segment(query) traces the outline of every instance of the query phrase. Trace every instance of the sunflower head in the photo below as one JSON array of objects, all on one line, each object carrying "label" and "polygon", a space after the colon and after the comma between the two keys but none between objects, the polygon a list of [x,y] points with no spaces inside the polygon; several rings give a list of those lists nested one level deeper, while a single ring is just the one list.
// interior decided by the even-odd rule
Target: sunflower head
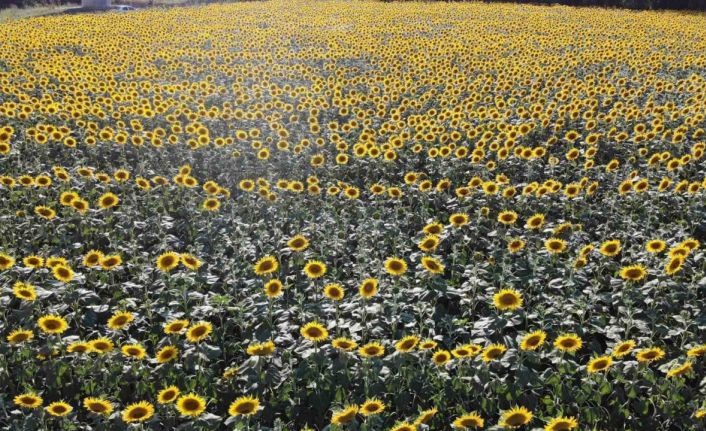
[{"label": "sunflower head", "polygon": [[518,428],[529,423],[533,419],[533,414],[527,409],[523,407],[516,407],[509,410],[505,411],[502,415],[500,419],[500,426],[508,428]]},{"label": "sunflower head", "polygon": [[206,402],[204,398],[194,393],[190,393],[182,396],[176,401],[176,407],[179,412],[182,416],[192,417],[196,417],[200,415],[205,411],[206,407]]},{"label": "sunflower head", "polygon": [[323,341],[327,339],[329,334],[327,329],[319,323],[314,321],[315,322],[310,322],[300,328],[300,334],[306,339],[310,341],[317,342]]},{"label": "sunflower head", "polygon": [[244,396],[239,398],[232,402],[229,408],[228,412],[230,416],[250,416],[256,414],[260,406],[260,402],[257,398]]},{"label": "sunflower head", "polygon": [[493,300],[495,307],[502,311],[510,310],[514,310],[519,308],[523,305],[523,300],[522,296],[518,291],[511,289],[503,289],[494,295]]}]

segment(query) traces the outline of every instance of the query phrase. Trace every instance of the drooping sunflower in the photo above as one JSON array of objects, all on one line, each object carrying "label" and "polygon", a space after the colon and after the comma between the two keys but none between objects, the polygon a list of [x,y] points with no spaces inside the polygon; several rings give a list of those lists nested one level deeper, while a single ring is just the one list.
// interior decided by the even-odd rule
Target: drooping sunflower
[{"label": "drooping sunflower", "polygon": [[144,422],[150,419],[154,414],[154,406],[150,403],[146,401],[141,401],[129,405],[123,410],[122,415],[122,420],[127,423]]},{"label": "drooping sunflower", "polygon": [[156,261],[156,265],[159,270],[163,272],[169,272],[177,267],[180,261],[180,257],[177,253],[173,252],[166,252],[157,257]]},{"label": "drooping sunflower", "polygon": [[390,431],[416,431],[418,426],[404,422],[403,423],[399,423],[394,426]]},{"label": "drooping sunflower", "polygon": [[693,368],[693,362],[687,361],[682,364],[675,367],[671,369],[667,372],[667,377],[680,377],[685,375],[689,373]]},{"label": "drooping sunflower", "polygon": [[20,407],[32,409],[35,409],[41,406],[44,400],[36,394],[32,392],[25,393],[15,396],[13,400],[14,404]]},{"label": "drooping sunflower", "polygon": [[307,249],[309,245],[309,241],[304,235],[298,234],[291,238],[287,243],[288,246],[292,251],[299,252],[303,251]]},{"label": "drooping sunflower", "polygon": [[355,418],[359,410],[358,406],[352,405],[346,407],[339,411],[333,413],[331,421],[331,424],[336,425],[343,425],[352,422]]},{"label": "drooping sunflower", "polygon": [[573,417],[568,417],[560,416],[554,418],[548,422],[543,431],[570,431],[578,426],[578,421]]},{"label": "drooping sunflower", "polygon": [[687,356],[690,357],[700,357],[706,355],[706,344],[702,344],[691,348],[687,351]]},{"label": "drooping sunflower", "polygon": [[554,345],[558,350],[572,353],[577,351],[582,348],[583,342],[581,338],[575,334],[562,334],[555,340]]},{"label": "drooping sunflower", "polygon": [[230,416],[250,416],[256,414],[260,406],[260,403],[258,399],[254,397],[248,397],[244,396],[239,398],[232,402],[229,408],[228,412]]},{"label": "drooping sunflower", "polygon": [[518,406],[504,412],[501,417],[499,424],[501,427],[512,428],[518,428],[531,422],[533,415],[529,410],[524,407],[520,407]]},{"label": "drooping sunflower", "polygon": [[30,340],[34,337],[34,333],[30,330],[16,329],[12,331],[6,338],[9,344],[14,345],[22,343]]},{"label": "drooping sunflower", "polygon": [[493,300],[495,307],[502,311],[510,310],[514,310],[522,307],[523,303],[523,299],[521,294],[517,291],[513,289],[503,289],[494,295]]},{"label": "drooping sunflower", "polygon": [[331,341],[332,346],[337,349],[350,352],[357,348],[358,344],[355,341],[345,337],[339,337]]},{"label": "drooping sunflower", "polygon": [[617,357],[615,358],[620,358],[629,354],[636,346],[636,342],[632,340],[626,340],[615,345],[612,350],[612,356]]},{"label": "drooping sunflower", "polygon": [[266,341],[268,342],[252,344],[248,346],[247,351],[248,355],[253,356],[268,356],[273,354],[275,350],[275,344],[271,341]]},{"label": "drooping sunflower", "polygon": [[665,274],[670,275],[674,275],[678,273],[682,270],[685,259],[681,256],[673,256],[667,263],[664,268]]},{"label": "drooping sunflower", "polygon": [[383,345],[379,343],[375,342],[371,342],[359,347],[358,351],[361,356],[365,358],[380,357],[385,354],[385,349]]},{"label": "drooping sunflower", "polygon": [[13,292],[14,296],[22,300],[30,302],[36,300],[37,296],[35,288],[31,285],[26,283],[20,282],[16,282],[13,286]]},{"label": "drooping sunflower", "polygon": [[483,418],[475,412],[470,412],[472,413],[465,414],[455,419],[452,424],[452,427],[457,429],[466,430],[477,428],[483,428],[485,423]]},{"label": "drooping sunflower", "polygon": [[192,343],[197,343],[202,341],[206,339],[211,333],[213,328],[211,324],[207,322],[201,322],[196,323],[189,328],[186,333],[187,340]]},{"label": "drooping sunflower", "polygon": [[205,411],[206,407],[206,400],[202,397],[194,393],[190,393],[182,396],[176,401],[176,408],[182,416],[192,417],[196,417],[201,415]]},{"label": "drooping sunflower", "polygon": [[666,355],[663,349],[656,347],[652,347],[643,349],[637,352],[636,357],[638,362],[645,363],[649,363],[657,361],[662,359]]},{"label": "drooping sunflower", "polygon": [[592,374],[608,370],[613,364],[613,360],[611,356],[602,356],[591,359],[587,366],[587,371]]},{"label": "drooping sunflower", "polygon": [[109,192],[100,196],[98,200],[98,204],[100,208],[105,209],[111,208],[116,206],[119,204],[120,200],[117,195]]},{"label": "drooping sunflower", "polygon": [[315,321],[313,321],[308,323],[300,328],[300,334],[306,339],[313,342],[318,342],[323,341],[327,339],[329,335],[328,330],[322,325]]},{"label": "drooping sunflower", "polygon": [[376,415],[384,411],[386,406],[383,402],[376,398],[366,400],[360,407],[358,412],[365,416],[371,416]]},{"label": "drooping sunflower", "polygon": [[359,289],[359,293],[362,297],[367,299],[376,295],[378,291],[378,287],[379,283],[377,279],[373,278],[367,278],[361,283]]},{"label": "drooping sunflower", "polygon": [[400,276],[404,274],[407,270],[407,263],[402,259],[395,257],[390,257],[384,262],[384,266],[387,273],[394,276]]},{"label": "drooping sunflower", "polygon": [[177,358],[179,351],[177,347],[169,345],[164,347],[157,352],[155,356],[156,361],[161,364],[169,362]]},{"label": "drooping sunflower", "polygon": [[452,355],[449,351],[445,350],[438,350],[432,354],[432,361],[435,365],[440,366],[441,366],[447,363],[451,360],[452,356]]},{"label": "drooping sunflower", "polygon": [[498,359],[502,357],[507,350],[507,346],[500,344],[490,344],[483,350],[482,357],[483,362],[490,362]]},{"label": "drooping sunflower", "polygon": [[61,401],[50,403],[45,409],[48,414],[58,417],[62,417],[66,416],[72,412],[73,408],[68,403]]},{"label": "drooping sunflower", "polygon": [[311,279],[317,279],[325,275],[327,271],[326,265],[322,262],[317,260],[313,260],[306,263],[304,268],[304,272],[307,277]]},{"label": "drooping sunflower", "polygon": [[633,281],[637,282],[645,278],[647,274],[646,268],[642,265],[632,265],[621,268],[620,275],[624,280],[629,281]]},{"label": "drooping sunflower", "polygon": [[254,264],[253,269],[256,275],[260,276],[272,273],[278,270],[279,264],[276,258],[272,256],[265,256],[261,258]]},{"label": "drooping sunflower", "polygon": [[67,321],[63,318],[59,316],[55,315],[45,315],[40,317],[37,323],[42,332],[49,334],[60,334],[66,331],[68,327]]},{"label": "drooping sunflower", "polygon": [[83,401],[83,405],[85,409],[95,414],[103,416],[110,416],[114,409],[112,403],[107,400],[100,398],[86,397]]},{"label": "drooping sunflower", "polygon": [[337,301],[341,301],[345,295],[345,291],[342,285],[335,283],[329,283],[324,288],[324,293],[327,298]]},{"label": "drooping sunflower", "polygon": [[544,343],[546,339],[546,334],[543,330],[538,330],[533,332],[529,333],[522,338],[520,345],[521,350],[527,351],[531,351],[536,350],[541,347]]},{"label": "drooping sunflower", "polygon": [[178,387],[174,386],[170,386],[163,389],[158,393],[157,400],[158,404],[169,404],[174,402],[179,397],[181,393]]},{"label": "drooping sunflower", "polygon": [[544,241],[544,246],[547,251],[551,254],[558,254],[563,252],[566,248],[566,243],[564,240],[557,238],[550,238]]},{"label": "drooping sunflower", "polygon": [[130,323],[134,321],[134,315],[129,312],[116,312],[108,320],[107,324],[110,329],[117,330],[122,329],[129,325]]},{"label": "drooping sunflower", "polygon": [[278,279],[271,279],[265,283],[264,288],[264,292],[267,297],[271,299],[279,297],[283,294],[283,286],[282,282]]},{"label": "drooping sunflower", "polygon": [[187,268],[194,271],[198,270],[202,266],[203,262],[195,256],[191,254],[187,253],[183,253],[179,255],[181,263]]},{"label": "drooping sunflower", "polygon": [[438,409],[434,408],[426,410],[425,410],[421,412],[417,418],[414,423],[415,426],[428,423],[438,412]]},{"label": "drooping sunflower", "polygon": [[416,347],[419,342],[420,338],[418,336],[410,335],[411,336],[406,336],[401,339],[395,343],[395,349],[400,352],[407,353],[411,351]]},{"label": "drooping sunflower", "polygon": [[52,273],[55,279],[62,282],[67,283],[73,280],[75,274],[73,270],[69,266],[62,264],[52,267]]}]

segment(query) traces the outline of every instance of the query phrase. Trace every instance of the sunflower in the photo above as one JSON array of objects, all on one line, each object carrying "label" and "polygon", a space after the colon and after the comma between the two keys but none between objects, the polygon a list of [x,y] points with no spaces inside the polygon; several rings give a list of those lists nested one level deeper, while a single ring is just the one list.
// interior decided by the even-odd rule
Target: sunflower
[{"label": "sunflower", "polygon": [[179,397],[181,393],[177,386],[170,386],[163,389],[158,393],[157,400],[158,404],[169,404],[175,401]]},{"label": "sunflower", "polygon": [[699,409],[694,413],[694,417],[698,419],[706,418],[706,408],[701,408],[703,409]]},{"label": "sunflower", "polygon": [[441,223],[435,222],[424,225],[423,232],[429,235],[433,235],[436,236],[440,235],[443,231],[444,227]]},{"label": "sunflower", "polygon": [[117,330],[122,329],[129,325],[134,319],[134,315],[129,312],[116,312],[108,320],[107,324],[110,329]]},{"label": "sunflower", "polygon": [[68,327],[67,321],[63,318],[59,316],[55,315],[45,315],[40,317],[37,323],[40,328],[44,333],[51,334],[60,334],[66,331]]},{"label": "sunflower", "polygon": [[306,339],[310,341],[317,342],[323,341],[327,339],[329,335],[328,330],[324,326],[317,322],[313,321],[308,323],[300,328],[300,334]]},{"label": "sunflower", "polygon": [[71,413],[73,409],[70,405],[62,401],[57,401],[59,402],[54,402],[48,405],[45,409],[49,414],[53,416],[60,417],[66,416]]},{"label": "sunflower", "polygon": [[403,423],[399,423],[394,426],[390,431],[416,431],[418,426],[404,422]]},{"label": "sunflower", "polygon": [[165,334],[178,334],[183,332],[189,325],[189,320],[173,320],[165,324],[164,329]]},{"label": "sunflower", "polygon": [[562,334],[555,340],[554,345],[558,350],[572,353],[577,351],[582,348],[583,342],[581,338],[575,334]]},{"label": "sunflower", "polygon": [[435,251],[438,246],[440,242],[439,237],[435,235],[427,235],[418,243],[418,247],[423,251],[427,252],[431,252]]},{"label": "sunflower", "polygon": [[66,265],[61,264],[53,267],[52,269],[52,273],[55,279],[62,282],[67,283],[74,279],[74,272],[70,267]]},{"label": "sunflower", "polygon": [[547,251],[551,254],[558,254],[563,252],[566,248],[566,243],[564,240],[557,238],[550,238],[544,241],[544,246]]},{"label": "sunflower", "polygon": [[511,409],[504,412],[501,416],[499,426],[507,428],[518,428],[523,425],[527,424],[533,419],[533,414],[529,410],[524,407],[516,407]]},{"label": "sunflower", "polygon": [[16,282],[13,286],[13,294],[18,298],[25,301],[32,301],[36,300],[37,296],[34,286],[21,282]]},{"label": "sunflower", "polygon": [[30,330],[16,329],[12,331],[6,338],[9,344],[14,345],[22,343],[30,340],[34,337],[34,333]]},{"label": "sunflower", "polygon": [[70,344],[67,348],[67,352],[70,353],[84,353],[89,352],[92,350],[90,344],[84,342],[78,341],[79,342],[74,342]]},{"label": "sunflower", "polygon": [[378,286],[379,284],[377,279],[373,278],[364,279],[359,288],[359,293],[362,297],[367,299],[376,295],[378,291]]},{"label": "sunflower", "polygon": [[120,200],[117,195],[109,192],[100,196],[98,200],[98,204],[100,208],[105,209],[114,207],[119,204]]},{"label": "sunflower", "polygon": [[6,270],[11,268],[15,263],[15,259],[12,257],[6,254],[2,253],[0,253],[0,270]]},{"label": "sunflower", "polygon": [[482,358],[483,362],[490,362],[498,359],[503,356],[507,349],[507,347],[501,344],[491,344],[485,348],[482,354]]},{"label": "sunflower", "polygon": [[324,288],[324,293],[327,298],[337,301],[341,301],[345,296],[345,292],[344,287],[337,283],[327,284]]},{"label": "sunflower", "polygon": [[393,257],[389,257],[384,263],[385,268],[387,273],[394,276],[400,276],[404,274],[407,270],[407,263],[403,260],[399,258]]},{"label": "sunflower", "polygon": [[44,266],[44,260],[42,257],[34,255],[24,257],[23,262],[24,266],[30,268],[40,268]]},{"label": "sunflower", "polygon": [[468,214],[464,213],[453,213],[449,218],[449,223],[453,226],[458,228],[468,224],[469,220]]},{"label": "sunflower", "polygon": [[434,408],[433,408],[421,412],[415,421],[414,424],[416,426],[423,424],[425,424],[430,421],[433,417],[435,415],[438,413],[438,409]]},{"label": "sunflower", "polygon": [[88,397],[83,399],[83,405],[85,409],[93,413],[103,416],[110,416],[114,409],[112,403],[105,399]]},{"label": "sunflower", "polygon": [[103,259],[104,255],[102,252],[95,250],[91,250],[84,255],[82,262],[84,266],[89,267],[93,267],[100,266],[101,262]]},{"label": "sunflower", "polygon": [[705,355],[706,353],[706,344],[704,344],[689,349],[687,352],[687,356],[690,357],[700,357]]},{"label": "sunflower", "polygon": [[461,359],[473,357],[482,351],[482,347],[477,344],[465,344],[460,346],[459,346],[452,351],[453,356]]},{"label": "sunflower", "polygon": [[45,206],[37,206],[34,210],[35,214],[45,219],[50,220],[56,217],[56,213],[52,208]]},{"label": "sunflower", "polygon": [[362,415],[367,416],[377,415],[385,410],[385,403],[376,398],[366,400],[360,407],[359,411]]},{"label": "sunflower", "polygon": [[264,291],[265,295],[269,298],[277,298],[283,294],[283,286],[282,282],[278,279],[271,279],[265,283],[264,287]]},{"label": "sunflower", "polygon": [[420,340],[418,336],[410,335],[411,336],[406,336],[401,339],[395,343],[395,349],[400,352],[407,353],[413,350],[418,344]]},{"label": "sunflower", "polygon": [[648,363],[660,360],[665,356],[665,352],[660,348],[656,347],[647,348],[643,349],[637,352],[636,357],[639,362],[644,363]]},{"label": "sunflower", "polygon": [[260,276],[272,273],[276,271],[279,267],[278,262],[275,257],[271,256],[266,256],[261,258],[254,264],[253,269],[256,275]]},{"label": "sunflower", "polygon": [[666,242],[662,240],[657,239],[653,240],[649,240],[645,246],[646,251],[650,253],[659,253],[665,250],[666,248]]},{"label": "sunflower", "polygon": [[683,265],[685,261],[684,257],[678,256],[674,256],[669,260],[665,266],[664,271],[666,275],[672,275],[676,274],[682,270]]},{"label": "sunflower", "polygon": [[129,405],[123,410],[122,415],[122,420],[127,423],[144,422],[150,419],[154,414],[154,406],[150,403],[146,401],[141,401]]},{"label": "sunflower", "polygon": [[186,333],[187,340],[192,343],[197,343],[202,341],[206,339],[211,334],[213,328],[211,324],[207,322],[198,322],[189,328]]},{"label": "sunflower", "polygon": [[101,354],[108,353],[114,349],[114,344],[110,339],[101,337],[97,339],[93,340],[88,343],[92,351]]},{"label": "sunflower", "polygon": [[169,345],[164,347],[157,352],[155,356],[156,361],[161,364],[166,363],[173,360],[177,358],[179,351],[177,347]]},{"label": "sunflower", "polygon": [[326,265],[322,262],[315,260],[306,263],[304,268],[304,272],[307,277],[311,279],[316,279],[321,277],[325,275],[327,271]]},{"label": "sunflower", "polygon": [[206,211],[213,212],[217,211],[220,207],[221,203],[218,199],[214,198],[206,198],[202,203],[201,208]]},{"label": "sunflower", "polygon": [[180,257],[177,253],[173,252],[166,252],[157,257],[156,261],[156,265],[159,270],[163,272],[169,272],[177,267],[180,261]]},{"label": "sunflower", "polygon": [[554,418],[545,426],[544,431],[568,431],[577,427],[579,422],[573,417],[566,417],[560,416],[555,418]]},{"label": "sunflower", "polygon": [[358,344],[353,340],[344,337],[340,337],[332,340],[332,346],[337,349],[347,351],[351,351],[358,347]]},{"label": "sunflower", "polygon": [[375,342],[371,342],[362,346],[358,350],[359,354],[364,358],[379,357],[383,356],[385,353],[385,349],[383,345],[379,343]]},{"label": "sunflower", "polygon": [[452,356],[450,352],[446,350],[437,350],[437,351],[433,353],[432,358],[433,363],[438,366],[444,365],[450,361]]},{"label": "sunflower", "polygon": [[116,254],[117,255],[108,255],[100,260],[100,266],[105,270],[111,270],[122,264],[122,260],[121,256]]},{"label": "sunflower", "polygon": [[299,252],[306,250],[309,246],[309,242],[307,238],[300,234],[291,238],[287,243],[288,246],[292,251]]},{"label": "sunflower", "polygon": [[613,360],[611,356],[601,356],[593,359],[588,363],[587,368],[588,373],[596,373],[609,370],[608,369],[612,366]]},{"label": "sunflower", "polygon": [[647,274],[646,268],[642,265],[632,265],[621,268],[620,275],[624,280],[629,281],[639,281],[645,278]]},{"label": "sunflower", "polygon": [[198,395],[193,393],[189,393],[189,394],[181,396],[176,403],[176,408],[182,416],[192,417],[196,417],[200,415],[205,411],[206,407],[206,403],[205,399]]},{"label": "sunflower", "polygon": [[348,406],[341,410],[333,413],[331,421],[331,424],[336,425],[343,425],[349,423],[354,420],[359,410],[358,406],[352,405],[353,406]]},{"label": "sunflower", "polygon": [[527,219],[525,226],[527,229],[534,230],[541,229],[544,224],[545,218],[544,214],[537,213]]},{"label": "sunflower", "polygon": [[634,349],[636,345],[635,341],[631,340],[626,340],[615,345],[612,350],[612,356],[619,358],[624,356],[630,353]]},{"label": "sunflower", "polygon": [[513,238],[508,241],[508,251],[511,253],[516,253],[520,251],[524,248],[526,244],[525,241],[520,238]]},{"label": "sunflower", "polygon": [[452,424],[452,427],[457,429],[466,430],[474,428],[484,428],[484,421],[482,417],[473,411],[472,413],[465,414],[455,419]]},{"label": "sunflower", "polygon": [[19,395],[15,396],[13,400],[14,404],[20,407],[32,409],[35,409],[41,406],[43,402],[43,399],[34,393],[30,392]]},{"label": "sunflower", "polygon": [[536,350],[543,345],[546,339],[546,334],[543,330],[538,330],[525,335],[522,339],[520,345],[521,350],[527,351],[531,351]]},{"label": "sunflower", "polygon": [[187,253],[183,253],[179,255],[180,261],[185,267],[191,270],[196,271],[202,266],[203,262],[193,255]]},{"label": "sunflower", "polygon": [[602,243],[599,248],[599,252],[605,256],[613,257],[619,254],[621,250],[621,242],[618,240],[609,240]]},{"label": "sunflower", "polygon": [[146,356],[146,351],[141,345],[137,344],[129,344],[121,347],[121,351],[124,357],[132,359],[136,359],[141,360]]},{"label": "sunflower", "polygon": [[228,414],[231,416],[250,416],[256,414],[260,406],[260,403],[258,399],[253,397],[240,397],[231,403],[228,410]]},{"label": "sunflower", "polygon": [[64,258],[62,257],[52,256],[46,259],[46,266],[50,268],[54,268],[57,266],[63,265],[64,266],[68,266],[68,261]]},{"label": "sunflower", "polygon": [[521,294],[517,291],[512,289],[503,289],[494,295],[493,300],[495,307],[502,311],[509,310],[514,310],[523,306],[523,299]]},{"label": "sunflower", "polygon": [[275,350],[275,344],[271,341],[266,341],[268,342],[252,344],[247,348],[247,353],[251,356],[268,356],[273,354]]},{"label": "sunflower", "polygon": [[517,212],[506,210],[499,212],[497,219],[501,224],[507,225],[511,225],[515,223],[517,220],[518,216]]},{"label": "sunflower", "polygon": [[425,257],[427,256],[421,258],[421,263],[425,270],[431,273],[436,274],[443,274],[445,267],[438,259],[431,257]]},{"label": "sunflower", "polygon": [[431,350],[437,347],[438,343],[432,340],[427,339],[420,342],[419,347],[422,350]]},{"label": "sunflower", "polygon": [[693,366],[692,362],[688,361],[676,367],[671,369],[667,372],[667,376],[670,377],[680,377],[688,373],[692,370]]}]

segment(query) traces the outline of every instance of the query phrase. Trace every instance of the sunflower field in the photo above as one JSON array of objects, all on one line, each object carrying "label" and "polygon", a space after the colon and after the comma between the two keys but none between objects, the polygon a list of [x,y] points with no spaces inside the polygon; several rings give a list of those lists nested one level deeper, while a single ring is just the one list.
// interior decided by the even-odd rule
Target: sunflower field
[{"label": "sunflower field", "polygon": [[493,430],[694,430],[706,427],[706,15],[474,3],[303,2],[299,0],[225,4],[119,13],[32,18],[0,25],[0,430],[345,430],[358,431]]}]

